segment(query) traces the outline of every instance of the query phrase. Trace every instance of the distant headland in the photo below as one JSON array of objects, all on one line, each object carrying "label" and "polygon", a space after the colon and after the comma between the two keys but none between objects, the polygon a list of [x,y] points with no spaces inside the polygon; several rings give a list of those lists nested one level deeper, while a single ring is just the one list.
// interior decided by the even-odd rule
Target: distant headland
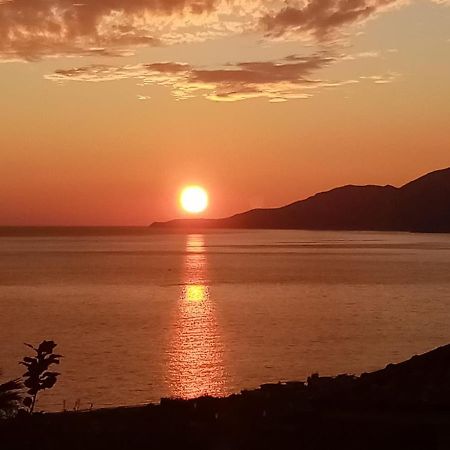
[{"label": "distant headland", "polygon": [[155,222],[150,227],[160,229],[192,229],[209,228],[248,229],[286,229],[331,230],[401,231],[446,233],[450,232],[450,167],[429,173],[398,188],[390,185],[384,186],[371,185],[361,186],[347,185],[330,190],[279,208],[263,209],[255,209],[229,217],[220,219],[180,219],[167,222]]}]

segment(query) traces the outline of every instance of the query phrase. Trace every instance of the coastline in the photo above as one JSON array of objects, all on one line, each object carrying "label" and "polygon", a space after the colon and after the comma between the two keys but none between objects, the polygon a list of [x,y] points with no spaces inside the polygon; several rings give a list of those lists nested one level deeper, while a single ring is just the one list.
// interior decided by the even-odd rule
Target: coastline
[{"label": "coastline", "polygon": [[30,449],[139,449],[143,448],[248,449],[300,448],[305,449],[419,449],[436,450],[450,447],[450,344],[397,364],[390,364],[384,369],[357,377],[345,374],[331,377],[310,376],[306,382],[302,381],[263,385],[258,389],[222,398],[205,397],[191,400],[162,399],[160,404],[134,407],[121,407],[88,411],[36,414],[0,422],[0,441],[7,450]]}]

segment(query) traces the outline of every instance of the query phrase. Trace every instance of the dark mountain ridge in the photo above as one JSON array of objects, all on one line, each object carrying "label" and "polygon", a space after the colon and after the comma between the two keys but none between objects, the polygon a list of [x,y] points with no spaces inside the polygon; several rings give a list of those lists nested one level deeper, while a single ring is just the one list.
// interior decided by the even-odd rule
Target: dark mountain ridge
[{"label": "dark mountain ridge", "polygon": [[423,176],[399,188],[390,185],[384,186],[369,185],[365,186],[348,185],[317,194],[304,200],[298,201],[279,208],[255,209],[223,219],[185,219],[152,223],[153,228],[222,228],[340,230],[406,231],[419,232],[450,232],[450,167]]}]

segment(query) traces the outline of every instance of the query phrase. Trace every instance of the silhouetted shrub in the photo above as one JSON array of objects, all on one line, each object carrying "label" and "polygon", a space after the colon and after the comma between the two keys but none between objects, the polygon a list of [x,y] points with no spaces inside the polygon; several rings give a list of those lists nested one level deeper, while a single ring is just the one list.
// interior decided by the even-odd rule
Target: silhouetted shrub
[{"label": "silhouetted shrub", "polygon": [[37,356],[31,357],[26,357],[19,363],[27,367],[27,372],[23,374],[25,387],[28,388],[27,393],[30,395],[23,399],[23,404],[28,410],[30,414],[33,413],[36,402],[38,392],[43,390],[52,388],[56,382],[59,373],[48,371],[49,367],[54,364],[59,364],[62,355],[54,354],[53,351],[56,345],[53,341],[44,341],[36,348],[29,344],[24,344],[34,350]]},{"label": "silhouetted shrub", "polygon": [[0,418],[7,418],[13,415],[17,412],[20,400],[21,400],[21,392],[22,386],[19,380],[13,380],[5,383],[0,384]]}]

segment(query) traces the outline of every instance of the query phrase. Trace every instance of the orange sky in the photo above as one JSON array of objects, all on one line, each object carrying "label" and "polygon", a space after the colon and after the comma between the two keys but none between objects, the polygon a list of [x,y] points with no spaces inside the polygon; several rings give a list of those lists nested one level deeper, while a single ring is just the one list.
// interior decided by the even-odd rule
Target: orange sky
[{"label": "orange sky", "polygon": [[349,2],[334,0],[283,1],[279,0],[85,0],[81,6],[67,0],[0,0],[0,77],[3,89],[0,112],[0,225],[141,225],[182,216],[177,201],[180,188],[187,184],[201,184],[210,191],[211,204],[206,217],[220,217],[251,208],[278,206],[342,184],[401,184],[434,169],[450,166],[450,87],[450,5],[445,1],[360,0]]}]

